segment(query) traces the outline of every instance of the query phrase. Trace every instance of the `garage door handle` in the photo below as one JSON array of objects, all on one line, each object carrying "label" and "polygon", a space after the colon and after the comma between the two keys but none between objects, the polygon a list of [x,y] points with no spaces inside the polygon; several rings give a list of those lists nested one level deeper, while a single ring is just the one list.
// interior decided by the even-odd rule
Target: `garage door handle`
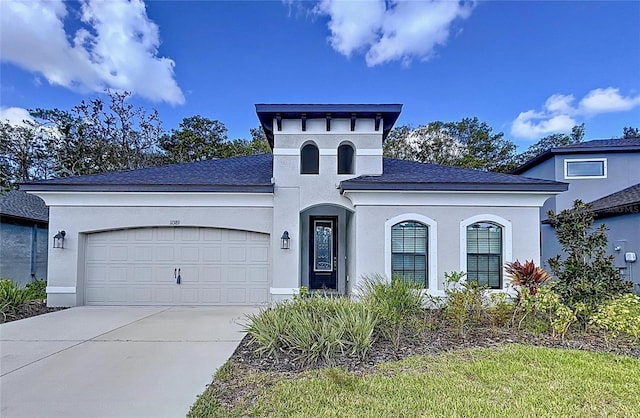
[{"label": "garage door handle", "polygon": [[181,278],[180,269],[178,268],[179,269],[174,269],[174,277],[176,278],[176,282],[178,285],[181,284]]}]

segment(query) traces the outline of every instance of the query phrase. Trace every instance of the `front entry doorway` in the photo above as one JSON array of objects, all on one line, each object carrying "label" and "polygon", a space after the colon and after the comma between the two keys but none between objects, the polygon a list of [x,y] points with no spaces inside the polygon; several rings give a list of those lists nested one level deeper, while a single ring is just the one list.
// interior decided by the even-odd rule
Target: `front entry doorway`
[{"label": "front entry doorway", "polygon": [[322,289],[333,290],[337,290],[338,264],[338,218],[325,216],[312,216],[309,223],[310,227],[309,258],[309,286],[311,290]]}]

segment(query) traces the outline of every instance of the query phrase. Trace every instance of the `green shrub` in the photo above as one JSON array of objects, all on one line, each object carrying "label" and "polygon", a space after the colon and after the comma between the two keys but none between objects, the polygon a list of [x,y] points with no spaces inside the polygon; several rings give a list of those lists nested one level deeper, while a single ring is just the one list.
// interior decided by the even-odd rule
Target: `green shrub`
[{"label": "green shrub", "polygon": [[576,200],[572,208],[557,214],[549,211],[549,221],[554,228],[559,242],[563,248],[564,255],[559,255],[548,260],[551,271],[557,278],[555,289],[563,304],[575,311],[579,322],[583,327],[587,324],[589,316],[597,309],[600,304],[613,297],[630,291],[632,283],[624,281],[613,263],[613,256],[607,256],[607,240],[606,228],[603,224],[597,228],[593,228],[593,213],[590,205]]},{"label": "green shrub", "polygon": [[20,288],[16,283],[9,279],[0,279],[0,312],[6,319],[6,315],[15,314],[19,309],[28,299],[25,290]]},{"label": "green shrub", "polygon": [[508,295],[505,293],[501,292],[499,293],[494,293],[490,294],[490,301],[489,312],[493,325],[497,327],[503,327],[509,324],[512,317],[514,309],[514,304],[510,301]]},{"label": "green shrub", "polygon": [[360,289],[362,301],[374,312],[379,319],[377,328],[378,332],[398,346],[403,331],[412,323],[411,318],[415,316],[422,311],[424,301],[422,288],[413,283],[394,276],[390,282],[380,275],[364,276]]},{"label": "green shrub", "polygon": [[255,352],[259,355],[274,355],[276,358],[279,352],[289,352],[300,360],[307,362],[315,362],[319,360],[330,360],[337,355],[365,356],[373,343],[373,335],[377,322],[377,316],[364,305],[345,298],[315,295],[307,296],[303,294],[290,301],[282,302],[255,315],[248,315],[245,330],[252,338],[253,344],[257,346]]},{"label": "green shrub", "polygon": [[446,297],[442,307],[445,317],[451,321],[460,335],[464,336],[466,330],[470,325],[480,323],[487,312],[488,305],[487,294],[487,287],[479,285],[476,281],[465,281],[466,273],[460,272],[452,272],[450,273],[445,273],[446,283],[446,287],[445,291]]},{"label": "green shrub", "polygon": [[564,337],[570,328],[577,320],[578,315],[584,312],[586,308],[584,304],[575,304],[573,309],[562,303],[560,296],[554,290],[554,284],[540,286],[537,290],[536,294],[530,294],[528,288],[524,288],[520,290],[518,303],[514,312],[514,320],[519,328],[523,327],[532,331],[541,332],[548,329],[552,330],[554,336],[559,336]]},{"label": "green shrub", "polygon": [[27,284],[24,289],[28,300],[44,300],[47,298],[46,289],[47,284],[46,280],[38,279],[34,281]]},{"label": "green shrub", "polygon": [[605,330],[610,337],[615,338],[622,334],[626,334],[632,337],[636,340],[640,340],[640,297],[630,293],[611,299],[604,303],[598,308],[597,312],[590,316],[590,324]]}]

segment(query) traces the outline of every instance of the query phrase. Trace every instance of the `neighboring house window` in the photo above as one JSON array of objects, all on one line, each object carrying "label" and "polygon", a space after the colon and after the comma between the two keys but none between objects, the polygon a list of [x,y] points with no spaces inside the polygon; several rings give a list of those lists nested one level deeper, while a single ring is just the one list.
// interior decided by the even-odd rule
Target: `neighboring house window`
[{"label": "neighboring house window", "polygon": [[428,289],[428,227],[420,222],[412,221],[403,221],[392,226],[391,231],[391,271],[392,277],[399,277],[408,282],[414,283]]},{"label": "neighboring house window", "polygon": [[599,158],[595,159],[564,159],[565,179],[577,179],[600,178],[607,178],[607,162],[606,158]]},{"label": "neighboring house window", "polygon": [[314,144],[310,143],[303,146],[301,150],[300,165],[300,174],[319,174],[319,148]]},{"label": "neighboring house window", "polygon": [[347,144],[343,144],[338,147],[337,163],[338,167],[338,174],[354,174],[354,156],[355,154],[354,149],[351,145]]},{"label": "neighboring house window", "polygon": [[499,225],[488,222],[476,222],[466,227],[467,277],[467,281],[475,281],[480,285],[495,289],[502,288],[503,252],[503,228]]}]

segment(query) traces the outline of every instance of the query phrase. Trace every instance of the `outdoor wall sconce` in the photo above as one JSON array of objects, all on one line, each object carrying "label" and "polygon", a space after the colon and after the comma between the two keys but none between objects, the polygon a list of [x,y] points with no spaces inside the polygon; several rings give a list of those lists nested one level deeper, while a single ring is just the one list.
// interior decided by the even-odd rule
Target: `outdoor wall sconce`
[{"label": "outdoor wall sconce", "polygon": [[290,237],[288,231],[285,230],[282,235],[281,238],[281,249],[290,249]]},{"label": "outdoor wall sconce", "polygon": [[65,230],[60,230],[53,238],[53,248],[58,248],[63,249],[64,247],[64,242],[66,234]]}]

